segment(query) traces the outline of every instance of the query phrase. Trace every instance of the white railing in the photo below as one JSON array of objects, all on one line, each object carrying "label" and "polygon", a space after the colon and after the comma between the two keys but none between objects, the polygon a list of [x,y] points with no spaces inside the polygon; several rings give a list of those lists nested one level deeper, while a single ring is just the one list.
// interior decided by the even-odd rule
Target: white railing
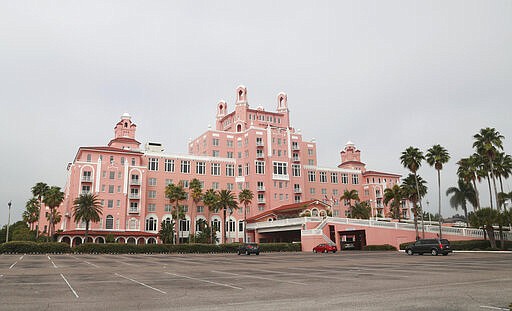
[{"label": "white railing", "polygon": [[140,195],[139,194],[131,193],[129,195],[129,199],[140,199]]},{"label": "white railing", "polygon": [[282,219],[273,221],[265,222],[259,222],[255,223],[247,224],[247,228],[248,230],[252,230],[266,228],[278,227],[291,226],[301,225],[305,223],[307,218],[303,217],[301,218],[296,218]]},{"label": "white railing", "polygon": [[82,181],[83,182],[91,182],[92,180],[91,176],[88,176],[84,175],[84,177],[83,175],[81,179]]}]

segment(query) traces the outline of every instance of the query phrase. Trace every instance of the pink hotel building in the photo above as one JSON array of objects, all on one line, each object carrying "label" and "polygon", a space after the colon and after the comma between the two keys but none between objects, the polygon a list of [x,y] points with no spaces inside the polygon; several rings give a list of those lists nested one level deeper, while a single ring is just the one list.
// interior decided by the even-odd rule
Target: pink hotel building
[{"label": "pink hotel building", "polygon": [[[247,227],[244,222],[243,206],[229,215],[226,224],[228,230],[227,241],[241,243],[246,229],[249,241],[298,241],[311,240],[311,229],[326,219],[345,218],[349,210],[348,203],[339,200],[345,190],[357,190],[361,199],[370,203],[373,217],[387,217],[390,209],[383,204],[384,189],[399,183],[400,175],[367,170],[361,159],[361,151],[348,141],[341,152],[341,163],[336,167],[321,167],[317,165],[316,142],[304,140],[301,132],[290,126],[290,118],[286,93],[278,93],[276,111],[266,111],[260,106],[254,109],[249,106],[246,87],[240,85],[236,90],[236,100],[234,111],[229,112],[227,102],[221,101],[217,104],[216,127],[207,131],[188,143],[188,155],[166,153],[160,143],[147,143],[144,149],[136,138],[136,126],[125,112],[114,128],[114,138],[105,146],[80,147],[72,163],[68,164],[68,179],[64,190],[66,199],[58,209],[62,216],[62,221],[56,225],[59,240],[74,245],[83,243],[84,223],[75,223],[72,216],[73,200],[83,193],[96,193],[104,206],[100,222],[91,224],[89,242],[104,243],[106,234],[112,234],[118,243],[160,243],[158,233],[162,221],[171,222],[172,205],[165,196],[166,184],[182,182],[188,192],[189,181],[197,177],[201,182],[204,189],[229,189],[237,196],[242,189],[250,189],[255,196],[247,210]],[[218,229],[217,238],[222,241],[223,228],[221,223],[222,215],[208,210],[201,201],[197,205],[189,198],[183,202],[186,214],[180,225],[180,237],[185,241],[199,229],[198,220],[202,219]],[[328,226],[313,242],[334,242],[340,245],[350,234],[336,236],[334,226]],[[47,228],[46,216],[42,212],[40,228]],[[403,217],[409,217],[409,208],[403,204]]]}]

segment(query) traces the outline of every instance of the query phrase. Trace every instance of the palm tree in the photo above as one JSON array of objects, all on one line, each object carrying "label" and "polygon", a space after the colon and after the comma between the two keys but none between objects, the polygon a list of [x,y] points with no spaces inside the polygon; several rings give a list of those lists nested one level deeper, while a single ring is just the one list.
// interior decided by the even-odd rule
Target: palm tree
[{"label": "palm tree", "polygon": [[34,186],[33,186],[31,190],[34,197],[35,197],[39,200],[39,204],[38,215],[37,214],[38,221],[36,225],[36,240],[37,240],[39,233],[39,227],[40,209],[42,206],[42,199],[47,191],[49,190],[49,186],[45,183],[43,182],[39,182]]},{"label": "palm tree", "polygon": [[471,184],[466,182],[462,179],[458,179],[458,187],[451,187],[447,189],[446,194],[448,197],[451,193],[452,195],[449,201],[451,206],[457,211],[459,206],[463,209],[466,220],[466,227],[468,224],[468,219],[467,202],[471,203],[475,208],[476,204],[476,193]]},{"label": "palm tree", "polygon": [[[476,148],[477,153],[485,157],[489,166],[489,172],[493,182],[496,203],[499,211],[500,208],[497,201],[497,190],[495,177],[493,159],[494,161],[499,149],[503,150],[503,145],[502,140],[505,138],[496,129],[487,127],[480,130],[481,131],[473,136],[475,140],[473,144],[473,148]],[[492,198],[492,191],[490,195]]]},{"label": "palm tree", "polygon": [[[415,179],[415,183],[420,210],[423,211],[422,207],[422,203],[421,199],[422,195],[420,195],[419,183],[417,179],[417,170],[421,167],[421,163],[425,158],[422,152],[417,148],[410,146],[403,152],[400,158],[401,163],[404,167],[409,169],[413,174]],[[422,235],[424,239],[424,232],[423,217],[421,218],[422,224]]]},{"label": "palm tree", "polygon": [[401,187],[403,197],[413,203],[414,224],[416,233],[416,239],[419,239],[418,226],[417,219],[419,214],[423,212],[420,205],[418,208],[418,201],[420,201],[422,196],[424,196],[427,192],[426,182],[420,176],[409,174],[405,179],[404,177]]},{"label": "palm tree", "polygon": [[468,215],[471,226],[478,228],[483,227],[487,234],[492,248],[496,248],[496,242],[494,233],[494,229],[493,225],[497,222],[499,213],[497,210],[489,208],[483,208],[479,210]]},{"label": "palm tree", "polygon": [[175,227],[176,225],[176,232],[177,236],[176,237],[175,244],[179,244],[179,225],[181,217],[180,208],[179,202],[186,199],[187,195],[185,191],[181,182],[177,186],[172,183],[166,186],[165,193],[166,197],[170,199],[170,203],[175,203],[173,212],[176,220]]},{"label": "palm tree", "polygon": [[174,225],[172,219],[171,222],[166,222],[165,220],[161,222],[161,226],[159,232],[159,236],[162,241],[162,243],[166,244],[170,244],[172,241],[174,237]]},{"label": "palm tree", "polygon": [[96,194],[86,193],[87,194],[82,194],[73,201],[73,215],[75,222],[85,222],[86,226],[84,240],[86,244],[88,240],[89,226],[90,222],[100,222],[100,215],[102,215],[102,207],[101,202]]},{"label": "palm tree", "polygon": [[343,194],[340,198],[340,202],[342,200],[346,200],[349,202],[349,206],[351,209],[352,205],[352,200],[356,201],[357,202],[360,200],[357,190],[344,190]]},{"label": "palm tree", "polygon": [[47,213],[46,218],[49,223],[51,218],[52,220],[53,218],[53,223],[52,227],[54,233],[55,231],[55,224],[60,222],[62,219],[62,215],[57,211],[59,210],[54,209],[49,213]]},{"label": "palm tree", "polygon": [[223,241],[224,245],[226,242],[227,230],[227,226],[226,221],[227,219],[226,214],[228,207],[232,213],[233,210],[238,208],[238,204],[233,194],[230,190],[220,190],[218,193],[218,205],[223,211],[223,224],[224,228],[223,233],[224,231]]},{"label": "palm tree", "polygon": [[[512,175],[512,157],[509,155],[502,152],[499,152],[496,156],[495,160],[494,161],[494,173],[498,178],[500,185],[500,192],[502,193],[504,192],[503,185],[503,178],[507,179],[508,178]],[[499,202],[499,206],[503,206],[503,202]]]},{"label": "palm tree", "polygon": [[[217,212],[219,207],[218,205],[219,199],[218,195],[216,191],[212,189],[208,189],[204,194],[202,199],[204,204],[208,209],[209,213],[208,214],[208,218],[210,214],[210,212]],[[211,229],[212,231],[211,242],[212,245],[214,241],[213,242],[214,236],[215,236],[217,231],[212,224]]]},{"label": "palm tree", "polygon": [[[203,196],[202,189],[202,185],[200,181],[196,178],[195,178],[191,180],[189,185],[190,195],[195,205],[196,208],[197,206],[197,205],[201,200]],[[191,227],[195,228],[194,226]],[[190,238],[189,241],[190,243]]]},{"label": "palm tree", "polygon": [[[64,198],[64,192],[62,192],[60,187],[55,186],[51,186],[44,194],[43,201],[44,204],[50,208],[50,215],[54,216],[53,215],[53,209],[54,209],[59,206],[63,202]],[[50,237],[53,237],[54,233],[53,231],[54,225],[54,221],[53,217],[50,217]]]},{"label": "palm tree", "polygon": [[426,157],[427,162],[430,166],[434,166],[437,172],[438,186],[438,202],[439,224],[439,238],[442,239],[441,220],[442,222],[441,211],[441,194],[440,177],[440,173],[442,169],[444,164],[448,162],[450,158],[450,156],[448,152],[445,148],[438,144],[436,144],[427,150]]},{"label": "palm tree", "polygon": [[244,243],[248,242],[247,241],[246,228],[247,222],[246,224],[247,212],[247,206],[252,203],[251,202],[251,201],[254,197],[254,195],[252,191],[248,189],[243,189],[239,194],[238,198],[240,203],[244,205]]},{"label": "palm tree", "polygon": [[463,179],[467,183],[472,183],[475,192],[476,202],[476,206],[474,206],[474,210],[480,209],[479,191],[476,184],[476,180],[479,179],[477,172],[479,164],[478,163],[479,159],[475,156],[471,156],[467,158],[463,158],[457,162],[458,167],[457,172],[459,179]]},{"label": "palm tree", "polygon": [[399,185],[395,184],[392,188],[386,188],[384,191],[384,198],[383,203],[387,205],[389,202],[390,209],[392,214],[392,218],[400,220],[401,216],[401,200],[403,199],[403,195],[401,189]]},{"label": "palm tree", "polygon": [[371,207],[370,207],[368,202],[365,201],[363,202],[356,201],[352,207],[351,205],[351,217],[357,219],[369,219],[371,215]]},{"label": "palm tree", "polygon": [[34,229],[34,222],[35,224],[38,220],[39,214],[40,203],[37,198],[30,198],[26,203],[26,209],[23,213],[22,215],[23,221],[24,221],[29,224],[30,231]]}]

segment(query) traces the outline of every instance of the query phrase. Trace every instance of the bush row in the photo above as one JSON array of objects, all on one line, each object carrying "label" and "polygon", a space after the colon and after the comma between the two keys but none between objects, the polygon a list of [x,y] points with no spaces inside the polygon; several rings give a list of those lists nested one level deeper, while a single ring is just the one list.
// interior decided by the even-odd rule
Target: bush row
[{"label": "bush row", "polygon": [[383,244],[385,245],[367,245],[363,247],[363,251],[397,251],[397,249],[395,246],[387,244]]},{"label": "bush row", "polygon": [[[488,240],[467,240],[463,241],[450,241],[450,245],[453,250],[500,250],[498,249],[492,249]],[[512,250],[512,241],[505,241],[505,249]],[[400,249],[403,250],[410,244],[415,242],[408,242],[400,244]],[[499,240],[497,240],[496,243],[499,248],[501,244]]]},{"label": "bush row", "polygon": [[[134,253],[132,254],[141,253],[235,253],[240,245],[239,243],[223,244],[218,245],[206,244],[181,244],[177,245],[167,244],[148,244],[144,245],[122,244],[114,243],[100,244],[86,243],[70,249],[69,244],[63,243],[46,243],[24,242],[17,241],[0,244],[0,253],[67,253],[71,252],[78,253],[95,253],[99,254],[110,253]],[[301,251],[301,243],[261,243],[260,248],[261,252],[278,252]]]},{"label": "bush row", "polygon": [[0,244],[0,253],[67,253],[71,252],[71,249],[67,243],[48,242],[44,243],[39,243],[28,241],[15,241],[11,242]]}]

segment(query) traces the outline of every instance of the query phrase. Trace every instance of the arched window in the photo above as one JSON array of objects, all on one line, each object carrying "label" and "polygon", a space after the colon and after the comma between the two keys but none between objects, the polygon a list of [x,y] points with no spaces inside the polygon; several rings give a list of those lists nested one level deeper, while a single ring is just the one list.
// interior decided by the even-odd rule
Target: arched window
[{"label": "arched window", "polygon": [[133,218],[129,220],[129,226],[128,224],[129,229],[134,230],[138,229],[138,223],[137,219]]},{"label": "arched window", "polygon": [[201,217],[201,219],[197,219],[195,225],[195,230],[196,232],[200,232],[204,230],[204,229],[207,225],[207,223],[204,218],[203,220]]},{"label": "arched window", "polygon": [[229,220],[227,223],[227,227],[229,232],[235,232],[236,222],[234,220],[230,219]]},{"label": "arched window", "polygon": [[180,219],[180,231],[189,231],[190,229],[190,220],[186,219]]},{"label": "arched window", "polygon": [[242,131],[242,127],[241,124],[238,124],[237,127],[237,132],[241,132]]},{"label": "arched window", "polygon": [[317,209],[313,209],[312,211],[312,215],[313,217],[317,217],[318,215],[318,210]]},{"label": "arched window", "polygon": [[153,217],[148,217],[150,218],[146,219],[146,231],[156,231],[157,229],[157,220]]},{"label": "arched window", "polygon": [[171,217],[166,217],[164,220],[164,222],[168,225],[172,225],[172,221]]},{"label": "arched window", "polygon": [[112,215],[107,215],[106,218],[105,225],[105,229],[113,229],[114,223],[114,219]]},{"label": "arched window", "polygon": [[211,223],[212,229],[215,233],[215,231],[220,231],[220,224],[221,224],[219,220],[217,219],[213,219]]}]

